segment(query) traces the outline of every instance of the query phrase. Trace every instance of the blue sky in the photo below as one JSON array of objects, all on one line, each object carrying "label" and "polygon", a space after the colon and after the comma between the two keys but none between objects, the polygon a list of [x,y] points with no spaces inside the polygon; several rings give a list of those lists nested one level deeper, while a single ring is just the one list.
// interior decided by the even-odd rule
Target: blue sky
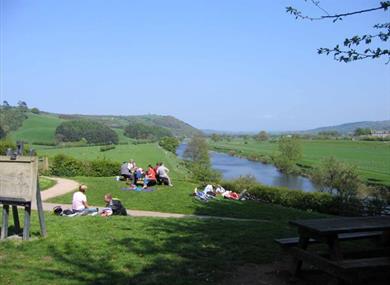
[{"label": "blue sky", "polygon": [[[295,6],[312,15],[318,15],[319,11],[303,0],[278,1],[220,0],[135,1],[129,0],[54,0],[50,1],[32,0],[1,0],[1,99],[13,104],[20,100],[26,101],[29,106],[52,112],[65,113],[132,115],[149,113],[175,116],[199,128],[236,131],[281,130],[296,130],[356,121],[390,119],[390,64],[385,65],[385,60],[371,60],[344,64],[334,61],[329,57],[316,55],[318,47],[332,47],[347,37],[356,34],[371,32],[373,24],[388,21],[390,12],[376,12],[362,16],[349,17],[335,24],[330,21],[309,22],[296,20],[285,12],[285,6]],[[363,0],[330,1],[323,0],[321,5],[333,13],[378,6],[379,1]]]}]

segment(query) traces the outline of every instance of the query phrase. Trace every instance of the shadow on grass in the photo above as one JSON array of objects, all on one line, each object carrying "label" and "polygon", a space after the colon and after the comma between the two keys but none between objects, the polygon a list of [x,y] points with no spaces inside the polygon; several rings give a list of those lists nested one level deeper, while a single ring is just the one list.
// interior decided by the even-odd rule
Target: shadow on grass
[{"label": "shadow on grass", "polygon": [[56,265],[54,268],[24,268],[24,270],[41,271],[40,275],[46,280],[57,280],[59,285],[65,278],[69,284],[216,284],[229,274],[239,265],[250,263],[258,264],[272,261],[274,256],[279,250],[272,242],[273,237],[283,234],[285,230],[270,224],[223,221],[211,221],[187,219],[183,220],[169,219],[136,219],[128,227],[121,223],[121,227],[115,229],[121,237],[113,235],[111,239],[102,243],[100,249],[82,240],[68,241],[62,246],[53,245],[49,247],[50,256]]}]

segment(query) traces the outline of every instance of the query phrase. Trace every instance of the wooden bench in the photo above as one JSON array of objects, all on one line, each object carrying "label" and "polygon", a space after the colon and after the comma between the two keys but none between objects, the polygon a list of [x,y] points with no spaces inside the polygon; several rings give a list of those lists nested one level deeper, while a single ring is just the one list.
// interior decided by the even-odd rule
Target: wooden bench
[{"label": "wooden bench", "polygon": [[[348,233],[338,234],[338,240],[342,241],[353,240],[372,238],[378,238],[384,233],[381,231],[375,231],[373,232],[364,232]],[[274,241],[279,244],[282,248],[287,248],[297,246],[299,243],[299,237],[290,237],[292,238],[287,238],[275,239]],[[309,241],[310,244],[318,243],[321,242],[313,238],[310,238]]]}]

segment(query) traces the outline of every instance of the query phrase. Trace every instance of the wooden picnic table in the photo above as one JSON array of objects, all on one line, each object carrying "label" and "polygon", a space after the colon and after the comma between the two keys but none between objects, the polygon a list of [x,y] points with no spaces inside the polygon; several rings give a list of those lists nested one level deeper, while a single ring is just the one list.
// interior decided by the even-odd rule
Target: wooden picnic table
[{"label": "wooden picnic table", "polygon": [[[329,218],[323,219],[297,220],[288,222],[292,225],[297,227],[299,237],[297,245],[289,248],[289,250],[295,258],[294,267],[294,274],[299,275],[303,262],[306,262],[330,274],[339,279],[357,283],[362,275],[371,270],[381,270],[390,268],[390,216],[378,216],[376,217]],[[341,248],[340,241],[343,240],[373,237],[374,233],[381,237],[381,248],[368,251],[362,251],[358,258],[344,258],[344,253]],[[323,243],[327,244],[327,253],[323,255],[308,250],[308,245],[314,242],[319,243]]]}]

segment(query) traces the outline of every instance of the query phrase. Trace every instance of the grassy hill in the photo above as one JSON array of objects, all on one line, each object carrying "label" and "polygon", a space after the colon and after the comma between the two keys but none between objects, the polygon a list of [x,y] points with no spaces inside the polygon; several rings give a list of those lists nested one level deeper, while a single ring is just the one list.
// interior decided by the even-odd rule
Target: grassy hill
[{"label": "grassy hill", "polygon": [[54,115],[42,114],[38,114],[28,113],[28,118],[25,120],[20,128],[10,133],[9,136],[12,140],[22,140],[26,141],[31,144],[48,143],[54,143],[55,138],[54,133],[58,125],[60,125],[63,120],[58,117],[59,116]]},{"label": "grassy hill", "polygon": [[189,137],[196,133],[200,132],[199,130],[184,122],[172,116],[150,115],[128,116],[118,116],[96,115],[67,115],[61,114],[60,117],[66,119],[73,119],[86,118],[96,120],[110,127],[118,129],[122,129],[126,127],[130,122],[135,123],[141,123],[153,126],[163,127],[168,129],[176,136],[185,136]]},{"label": "grassy hill", "polygon": [[45,113],[43,112],[40,114],[27,113],[28,118],[24,120],[23,125],[16,130],[9,133],[9,138],[13,140],[21,140],[26,141],[31,144],[46,144],[55,142],[55,131],[58,125],[65,120],[86,118],[98,121],[110,127],[118,134],[119,142],[128,142],[132,140],[125,136],[123,129],[131,122],[138,122],[153,126],[162,127],[168,129],[176,136],[191,136],[196,133],[199,133],[200,131],[186,123],[171,116],[148,115],[138,116],[101,116],[79,115],[65,115],[50,113]]},{"label": "grassy hill", "polygon": [[336,131],[340,133],[341,134],[346,134],[353,133],[355,129],[360,128],[368,128],[374,130],[390,130],[390,120],[386,120],[382,121],[367,121],[348,123],[334,126],[330,126],[317,128],[310,130],[304,131],[304,133],[316,133],[330,131]]}]

